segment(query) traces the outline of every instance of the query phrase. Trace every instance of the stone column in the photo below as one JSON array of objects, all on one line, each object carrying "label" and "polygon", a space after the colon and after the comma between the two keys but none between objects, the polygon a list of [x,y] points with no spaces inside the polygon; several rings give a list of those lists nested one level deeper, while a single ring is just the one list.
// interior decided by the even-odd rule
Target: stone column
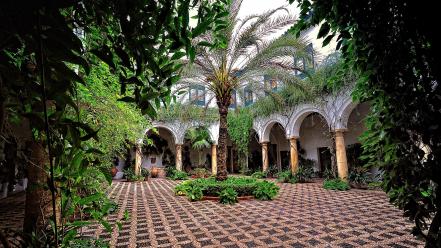
[{"label": "stone column", "polygon": [[290,143],[290,157],[291,167],[291,171],[293,174],[297,172],[298,168],[298,154],[297,141],[297,137],[293,137],[289,139]]},{"label": "stone column", "polygon": [[136,175],[140,175],[141,174],[142,156],[142,151],[141,146],[140,144],[136,144],[135,157],[135,173]]},{"label": "stone column", "polygon": [[217,173],[217,146],[216,144],[212,144],[211,147],[211,163],[212,171],[212,175],[216,175]]},{"label": "stone column", "polygon": [[180,144],[176,144],[176,163],[175,161],[176,170],[181,171],[182,171],[182,145]]},{"label": "stone column", "polygon": [[262,147],[262,156],[263,170],[264,172],[268,170],[269,166],[268,148],[268,143],[270,142],[263,142],[261,143]]},{"label": "stone column", "polygon": [[336,153],[337,166],[338,174],[339,178],[345,181],[347,181],[348,177],[348,168],[347,161],[345,144],[344,139],[344,130],[339,129],[341,130],[335,130]]}]

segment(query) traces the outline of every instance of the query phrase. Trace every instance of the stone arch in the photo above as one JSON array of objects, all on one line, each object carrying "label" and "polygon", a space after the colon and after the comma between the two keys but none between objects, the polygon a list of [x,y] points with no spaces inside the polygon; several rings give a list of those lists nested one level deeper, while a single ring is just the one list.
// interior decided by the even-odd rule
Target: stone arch
[{"label": "stone arch", "polygon": [[214,123],[209,125],[205,125],[201,123],[197,122],[191,122],[193,123],[189,123],[182,128],[180,133],[181,133],[179,140],[183,142],[179,143],[182,144],[184,141],[186,132],[191,128],[205,127],[207,130],[210,136],[210,138],[213,143],[213,144],[217,144],[219,134],[218,133],[219,129],[219,125],[218,123]]},{"label": "stone arch", "polygon": [[260,141],[261,142],[269,142],[270,140],[270,136],[272,127],[277,123],[283,128],[285,132],[285,137],[286,135],[286,130],[282,122],[276,119],[271,119],[267,121],[263,126],[261,135],[259,135]]},{"label": "stone arch", "polygon": [[347,129],[348,121],[349,121],[349,117],[354,109],[356,108],[359,103],[358,102],[354,102],[350,96],[349,96],[344,99],[342,104],[340,108],[337,112],[335,117],[335,129],[343,129],[343,130]]},{"label": "stone arch", "polygon": [[326,121],[326,122],[330,128],[332,126],[331,123],[329,116],[321,109],[316,106],[309,104],[305,104],[295,110],[294,114],[293,114],[287,129],[287,134],[288,138],[292,138],[292,137],[296,138],[300,136],[300,128],[303,121],[307,116],[313,113],[317,113],[321,115]]},{"label": "stone arch", "polygon": [[162,128],[166,130],[171,133],[174,140],[175,144],[182,144],[182,142],[179,142],[179,137],[177,133],[170,125],[163,123],[153,123],[153,126],[145,129],[141,137],[137,142],[137,144],[142,144],[144,140],[145,135],[151,130],[154,128]]}]

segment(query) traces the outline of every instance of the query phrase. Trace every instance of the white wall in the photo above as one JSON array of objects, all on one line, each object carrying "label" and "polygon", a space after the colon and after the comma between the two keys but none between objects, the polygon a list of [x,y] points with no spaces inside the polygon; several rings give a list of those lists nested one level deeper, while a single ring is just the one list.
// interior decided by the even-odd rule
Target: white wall
[{"label": "white wall", "polygon": [[345,139],[345,144],[348,145],[358,143],[360,143],[358,139],[359,137],[366,129],[364,122],[365,117],[368,115],[369,111],[369,104],[367,103],[361,103],[353,110],[349,117],[348,123],[347,130],[344,135]]},{"label": "white wall", "polygon": [[316,161],[316,171],[318,171],[320,167],[319,164],[319,156],[318,147],[328,147],[331,145],[331,141],[328,135],[329,130],[325,120],[319,115],[310,115],[303,120],[300,130],[300,135],[299,139],[301,148],[305,149],[305,154],[302,155],[306,158],[311,159]]},{"label": "white wall", "polygon": [[[288,139],[286,138],[285,131],[282,126],[281,126],[277,124],[273,124],[275,125],[271,128],[270,135],[270,143],[272,144],[276,144],[277,146],[277,152],[276,157],[275,157],[278,168],[281,168],[282,164],[280,152],[283,151],[289,151],[290,148]],[[285,167],[288,165],[284,165]]]}]

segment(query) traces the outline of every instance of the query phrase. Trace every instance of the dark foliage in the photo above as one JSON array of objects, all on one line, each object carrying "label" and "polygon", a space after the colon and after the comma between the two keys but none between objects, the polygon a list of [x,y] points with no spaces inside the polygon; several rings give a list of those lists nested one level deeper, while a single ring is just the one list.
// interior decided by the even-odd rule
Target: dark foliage
[{"label": "dark foliage", "polygon": [[440,53],[441,39],[434,24],[439,23],[437,2],[404,1],[392,0],[370,1],[343,0],[333,1],[317,1],[299,0],[301,22],[293,28],[292,32],[303,30],[311,26],[321,24],[318,36],[324,39],[324,46],[333,38],[337,37],[337,48],[341,51],[346,63],[362,73],[354,94],[359,101],[370,101],[372,107],[367,122],[368,131],[363,137],[364,158],[369,165],[378,166],[384,171],[384,186],[392,202],[404,210],[405,215],[415,222],[414,234],[425,237],[427,247],[441,247],[441,194],[439,186],[441,182],[441,127],[438,122],[441,118]]}]

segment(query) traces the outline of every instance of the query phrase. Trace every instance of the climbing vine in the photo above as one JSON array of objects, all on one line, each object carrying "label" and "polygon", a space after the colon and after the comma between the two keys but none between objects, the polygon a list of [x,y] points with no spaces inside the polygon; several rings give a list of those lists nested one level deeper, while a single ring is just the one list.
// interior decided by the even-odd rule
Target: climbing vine
[{"label": "climbing vine", "polygon": [[239,108],[233,112],[228,114],[227,119],[227,123],[228,133],[231,139],[237,147],[239,154],[239,160],[243,168],[247,164],[248,148],[250,133],[253,123],[253,117],[249,108]]},{"label": "climbing vine", "polygon": [[198,106],[191,104],[177,102],[177,103],[171,105],[167,107],[160,110],[155,120],[160,121],[173,121],[178,120],[184,122],[190,122],[195,121],[207,123],[211,123],[215,122],[219,120],[218,112],[217,108],[206,108]]}]

